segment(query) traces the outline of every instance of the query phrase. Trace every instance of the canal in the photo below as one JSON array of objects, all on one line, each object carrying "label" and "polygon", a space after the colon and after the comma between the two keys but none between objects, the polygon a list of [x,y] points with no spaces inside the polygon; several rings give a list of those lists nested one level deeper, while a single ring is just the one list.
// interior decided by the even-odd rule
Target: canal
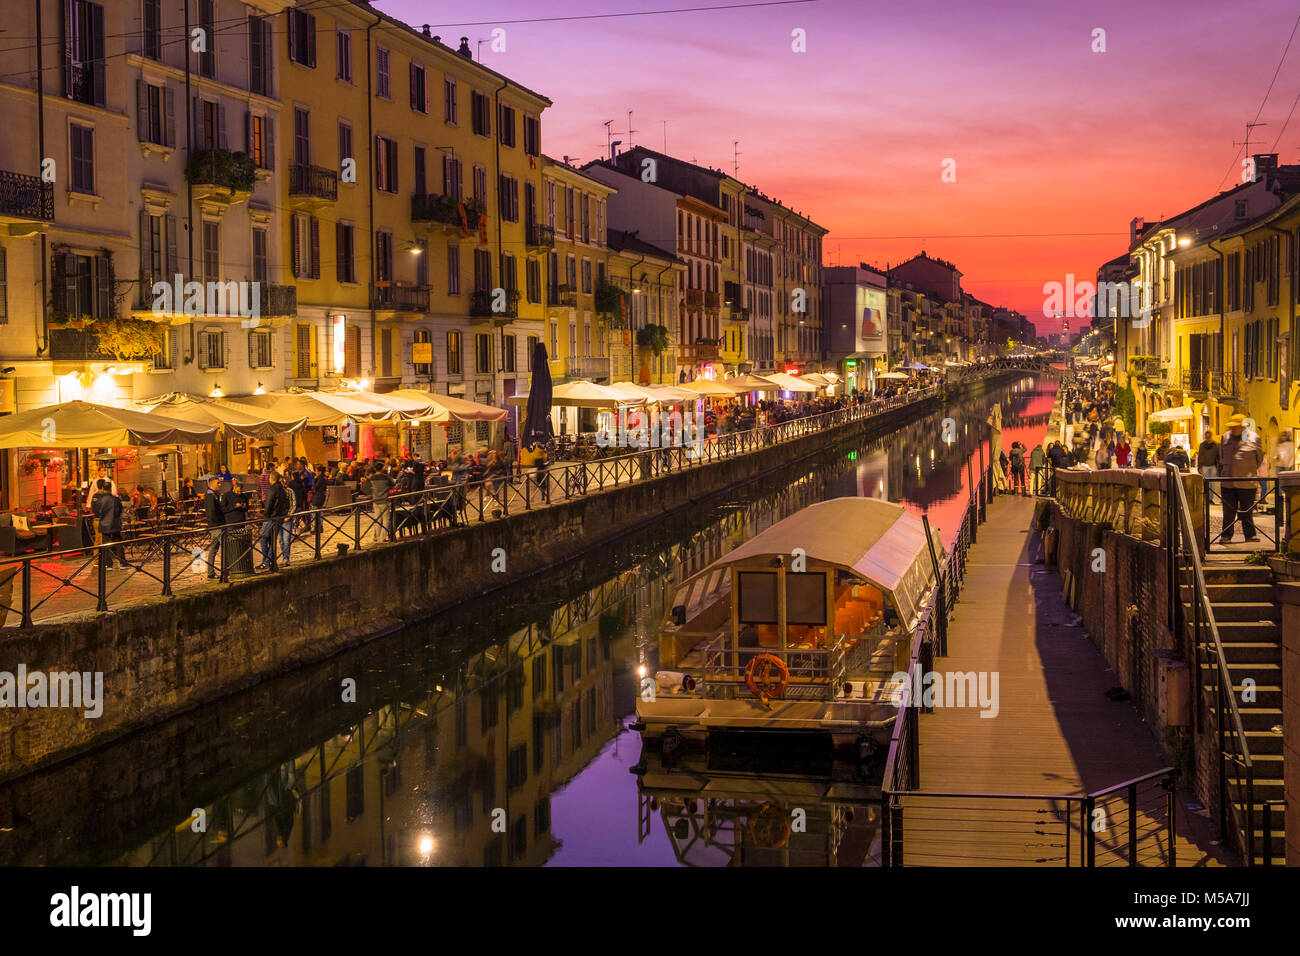
[{"label": "canal", "polygon": [[[861,864],[873,839],[872,808],[838,804],[799,778],[754,778],[738,793],[697,795],[685,780],[672,792],[646,792],[631,771],[640,759],[640,737],[629,729],[640,667],[654,671],[654,638],[678,582],[768,526],[824,498],[854,495],[886,498],[926,514],[948,542],[956,532],[986,442],[988,409],[1002,404],[1004,448],[1018,439],[1031,448],[1044,439],[1055,383],[1030,377],[951,406],[867,446],[806,459],[750,487],[700,502],[687,514],[521,584],[508,601],[492,597],[258,686],[0,787],[0,865],[668,865]],[[793,804],[805,815],[791,835],[785,821]]]}]

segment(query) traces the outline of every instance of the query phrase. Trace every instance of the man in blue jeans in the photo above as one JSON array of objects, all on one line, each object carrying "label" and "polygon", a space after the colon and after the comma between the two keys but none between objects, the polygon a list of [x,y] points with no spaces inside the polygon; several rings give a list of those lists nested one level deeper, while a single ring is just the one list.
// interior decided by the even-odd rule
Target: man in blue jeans
[{"label": "man in blue jeans", "polygon": [[264,501],[264,518],[261,529],[260,542],[262,557],[261,563],[257,566],[257,570],[270,570],[274,561],[274,552],[277,534],[280,530],[288,513],[289,503],[287,494],[282,482],[282,477],[278,472],[272,471],[268,488]]}]

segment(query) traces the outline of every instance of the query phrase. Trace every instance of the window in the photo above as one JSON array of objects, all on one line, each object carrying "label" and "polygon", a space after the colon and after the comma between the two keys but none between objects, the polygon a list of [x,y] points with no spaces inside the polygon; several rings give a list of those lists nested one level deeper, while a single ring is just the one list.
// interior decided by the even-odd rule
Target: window
[{"label": "window", "polygon": [[52,297],[54,310],[73,316],[109,318],[114,316],[114,307],[111,293],[113,272],[110,257],[105,255],[93,256],[66,252],[53,255]]},{"label": "window", "polygon": [[582,261],[582,293],[587,294],[592,294],[592,264],[589,258],[584,257]]},{"label": "window", "polygon": [[272,334],[269,330],[255,330],[249,332],[249,369],[256,369],[271,368],[273,363]]},{"label": "window", "polygon": [[444,119],[447,124],[456,125],[458,121],[457,87],[456,80],[449,78],[444,79]]},{"label": "window", "polygon": [[503,359],[504,371],[512,373],[516,371],[517,357],[517,337],[513,334],[508,334],[503,336]]},{"label": "window", "polygon": [[383,98],[391,98],[390,73],[390,54],[387,49],[376,47],[376,94]]},{"label": "window", "polygon": [[175,146],[175,120],[174,97],[172,90],[137,79],[137,133],[139,141],[168,146]]},{"label": "window", "polygon": [[590,194],[583,193],[581,199],[581,238],[584,243],[590,243],[590,227],[591,223],[590,208]]},{"label": "window", "polygon": [[297,378],[308,378],[312,377],[315,365],[315,341],[316,331],[315,326],[309,323],[296,323],[294,333],[294,373]]},{"label": "window", "polygon": [[350,123],[340,120],[338,124],[338,146],[339,168],[342,169],[346,160],[354,158],[353,145],[353,131]]},{"label": "window", "polygon": [[105,66],[103,6],[83,0],[71,0],[65,3],[64,37],[65,96],[75,101],[100,106],[105,105]]},{"label": "window", "polygon": [[319,220],[315,217],[302,214],[293,214],[291,221],[292,253],[292,269],[294,277],[314,279],[320,278],[319,229]]},{"label": "window", "polygon": [[337,30],[336,35],[336,78],[350,84],[353,78],[352,69],[351,33],[346,30]]},{"label": "window", "polygon": [[394,277],[393,249],[394,251],[393,234],[387,230],[381,229],[376,231],[375,238],[375,273],[377,281],[390,284]]},{"label": "window", "polygon": [[94,129],[74,123],[70,123],[71,187],[73,191],[90,194],[95,194],[94,157]]},{"label": "window", "polygon": [[428,240],[423,238],[414,239],[413,257],[415,261],[416,285],[422,288],[429,288],[429,269]]},{"label": "window", "polygon": [[540,121],[537,117],[525,116],[523,121],[524,137],[524,151],[528,156],[540,156]]},{"label": "window", "polygon": [[513,148],[516,144],[515,110],[511,107],[501,104],[499,108],[498,122],[500,142],[504,146]]},{"label": "window", "polygon": [[142,7],[142,20],[141,51],[142,55],[155,60],[161,60],[161,0],[143,0]]},{"label": "window", "polygon": [[474,91],[471,95],[472,129],[475,134],[485,136],[491,136],[491,115],[490,102],[487,95]]},{"label": "window", "polygon": [[351,223],[337,222],[336,227],[336,277],[339,282],[356,283],[355,256],[355,228]]},{"label": "window", "polygon": [[489,250],[483,249],[474,249],[474,291],[488,291],[492,286],[491,254]]},{"label": "window", "polygon": [[518,182],[515,178],[502,174],[499,180],[499,196],[500,214],[504,222],[517,222],[519,218],[519,201]]},{"label": "window", "polygon": [[376,183],[378,190],[393,193],[398,192],[397,146],[396,142],[383,136],[376,136]]},{"label": "window", "polygon": [[461,332],[453,330],[447,333],[447,373],[458,375],[462,373],[462,347]]},{"label": "window", "polygon": [[344,375],[354,379],[360,375],[361,367],[361,355],[360,328],[356,326],[347,326],[345,330],[344,349]]},{"label": "window", "polygon": [[4,247],[0,246],[0,324],[8,324],[7,303],[7,262],[6,257],[7,251]]},{"label": "window", "polygon": [[549,356],[552,360],[558,356],[558,322],[550,322],[550,347]]},{"label": "window", "polygon": [[290,61],[313,69],[316,64],[316,28],[314,15],[295,9],[288,9],[288,49]]},{"label": "window", "polygon": [[475,370],[477,374],[489,374],[493,372],[492,353],[492,334],[475,334]]},{"label": "window", "polygon": [[535,802],[534,809],[534,836],[540,836],[549,831],[551,823],[550,796],[545,796]]},{"label": "window", "polygon": [[486,189],[487,177],[486,168],[482,166],[476,165],[473,170],[474,177],[473,188],[473,198],[478,202],[486,206]]},{"label": "window", "polygon": [[449,244],[447,257],[448,269],[448,295],[459,295],[461,290],[460,281],[460,265],[459,246],[455,244]]},{"label": "window", "polygon": [[272,126],[267,117],[262,115],[256,115],[249,113],[247,117],[247,137],[246,152],[258,168],[267,169],[274,169],[274,159],[271,146]]},{"label": "window", "polygon": [[213,221],[202,221],[202,256],[204,280],[208,282],[220,281],[220,223]]},{"label": "window", "polygon": [[213,0],[198,0],[198,24],[206,40],[199,54],[199,72],[201,76],[208,78],[215,78],[215,55],[216,43]]},{"label": "window", "polygon": [[502,254],[501,267],[501,287],[512,292],[518,289],[517,274],[517,261],[514,255],[509,253]]},{"label": "window", "polygon": [[140,231],[141,296],[150,294],[154,281],[171,282],[176,270],[177,255],[176,251],[177,229],[175,216],[155,216],[142,209]]},{"label": "window", "polygon": [[[413,343],[418,344],[431,344],[431,333],[428,329],[421,328],[414,330]],[[415,375],[432,375],[432,365],[427,363],[413,363],[413,370]],[[431,347],[430,354],[432,354]]]},{"label": "window", "polygon": [[197,355],[199,367],[203,369],[222,369],[226,368],[224,341],[225,333],[221,331],[200,331],[197,337]]},{"label": "window", "polygon": [[412,62],[409,69],[410,91],[410,106],[413,111],[428,114],[428,99],[427,78],[425,68],[421,65]]},{"label": "window", "polygon": [[268,280],[268,237],[266,228],[254,227],[252,231],[252,269],[253,281],[265,284]]},{"label": "window", "polygon": [[310,165],[310,115],[308,110],[300,108],[294,108],[294,164],[302,166]]},{"label": "window", "polygon": [[443,194],[459,202],[462,195],[462,166],[460,160],[451,156],[443,155]]},{"label": "window", "polygon": [[248,16],[250,87],[251,92],[261,95],[269,95],[272,87],[272,26],[269,18],[260,16]]},{"label": "window", "polygon": [[527,744],[520,744],[510,749],[507,760],[507,786],[509,791],[513,792],[524,785],[528,777],[527,762]]},{"label": "window", "polygon": [[[169,327],[164,327],[159,330],[161,334],[161,350],[153,355],[153,368],[159,370],[171,370],[174,366],[173,356],[174,344],[173,330]],[[4,318],[0,318],[1,324]]]},{"label": "window", "polygon": [[539,260],[530,257],[526,263],[526,293],[527,301],[531,303],[541,303],[541,268]]},{"label": "window", "polygon": [[380,331],[380,339],[377,375],[386,378],[392,377],[392,327],[383,327]]},{"label": "window", "polygon": [[426,147],[416,145],[413,150],[414,166],[414,190],[417,195],[425,195],[427,191],[426,168]]},{"label": "window", "polygon": [[539,341],[539,337],[535,335],[529,335],[527,340],[526,371],[532,372],[534,368],[534,357]]},{"label": "window", "polygon": [[575,256],[570,255],[566,257],[566,284],[569,292],[577,292],[577,268]]}]

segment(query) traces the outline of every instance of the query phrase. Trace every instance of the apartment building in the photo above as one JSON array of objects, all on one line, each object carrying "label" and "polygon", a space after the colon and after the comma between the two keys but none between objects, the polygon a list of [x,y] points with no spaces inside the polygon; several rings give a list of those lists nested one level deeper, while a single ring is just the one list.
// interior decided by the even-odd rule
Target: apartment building
[{"label": "apartment building", "polygon": [[872,269],[864,263],[857,267],[828,267],[823,270],[824,286],[822,300],[828,325],[828,359],[836,363],[846,390],[861,389],[874,392],[875,374],[888,370],[887,351],[887,316],[888,310],[887,277],[883,271]]},{"label": "apartment building", "polygon": [[553,381],[588,379],[601,384],[611,383],[610,353],[613,313],[597,309],[598,293],[607,283],[607,201],[617,190],[564,162],[545,155],[542,168],[542,203],[539,222],[545,242],[543,267],[546,280],[546,343]]},{"label": "apartment building", "polygon": [[672,384],[678,381],[677,369],[676,332],[679,326],[679,290],[688,267],[685,261],[651,243],[641,240],[636,233],[609,229],[607,282],[618,294],[610,299],[619,309],[611,317],[610,372],[612,381],[631,381],[641,384]]},{"label": "apartment building", "polygon": [[[75,399],[122,402],[174,391],[229,394],[279,386],[281,371],[275,358],[278,324],[294,313],[294,297],[274,238],[281,225],[274,149],[266,134],[278,121],[277,77],[273,63],[270,20],[286,8],[280,0],[203,0],[188,7],[179,0],[141,0],[135,4],[44,0],[14,8],[0,39],[0,58],[10,67],[0,79],[0,112],[7,134],[0,143],[0,362],[15,376],[0,392],[0,411],[14,411]],[[118,481],[155,480],[159,460],[131,455],[118,465]],[[14,455],[4,456],[7,503],[24,498],[23,485],[40,479],[20,473]],[[185,290],[190,281],[203,284],[198,295]],[[156,283],[165,283],[171,294],[156,293]]]},{"label": "apartment building", "polygon": [[[283,78],[281,138],[289,150],[282,202],[292,213],[281,242],[299,288],[299,311],[285,353],[289,384],[315,388],[355,380],[381,391],[401,386],[418,387],[511,409],[507,399],[526,390],[534,343],[543,333],[545,309],[535,217],[542,181],[541,114],[551,101],[475,61],[465,37],[454,50],[426,27],[419,31],[367,4],[318,1],[288,9],[277,54]],[[409,436],[416,453],[435,454],[470,437],[427,425]],[[474,439],[486,440],[488,427],[481,423]],[[361,455],[398,448],[360,448]]]}]

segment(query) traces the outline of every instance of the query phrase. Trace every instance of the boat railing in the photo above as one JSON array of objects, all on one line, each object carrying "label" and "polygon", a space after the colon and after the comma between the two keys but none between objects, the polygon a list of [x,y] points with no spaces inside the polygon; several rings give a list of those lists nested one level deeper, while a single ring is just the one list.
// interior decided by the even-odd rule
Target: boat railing
[{"label": "boat railing", "polygon": [[699,693],[705,698],[755,699],[759,697],[746,684],[747,669],[753,660],[762,655],[769,655],[782,660],[789,674],[783,698],[833,700],[838,698],[850,675],[861,671],[871,656],[863,635],[838,636],[825,647],[746,647],[734,649],[728,647],[728,638],[724,633],[705,644],[703,673]]}]

